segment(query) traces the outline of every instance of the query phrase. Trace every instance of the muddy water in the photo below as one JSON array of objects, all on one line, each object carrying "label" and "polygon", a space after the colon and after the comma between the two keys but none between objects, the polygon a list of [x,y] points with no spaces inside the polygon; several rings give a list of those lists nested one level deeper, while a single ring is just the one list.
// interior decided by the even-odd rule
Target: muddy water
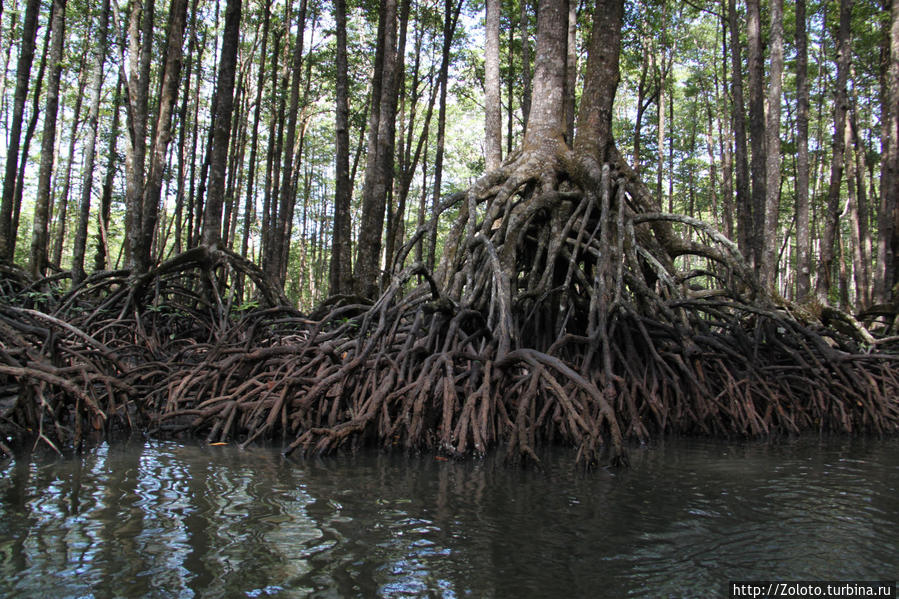
[{"label": "muddy water", "polygon": [[462,463],[373,453],[304,461],[283,459],[276,450],[145,442],[104,445],[80,457],[26,456],[0,466],[0,597],[521,597],[724,596],[727,580],[896,580],[899,576],[899,439],[800,439],[771,445],[678,440],[632,451],[630,470],[581,473],[572,467],[573,455],[562,451],[546,455],[544,471],[512,469],[492,460]]}]

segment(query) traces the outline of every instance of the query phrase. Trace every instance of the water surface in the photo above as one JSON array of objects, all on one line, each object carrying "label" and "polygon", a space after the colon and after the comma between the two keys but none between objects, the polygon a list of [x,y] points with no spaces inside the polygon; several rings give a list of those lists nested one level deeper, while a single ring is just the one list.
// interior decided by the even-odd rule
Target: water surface
[{"label": "water surface", "polygon": [[561,451],[546,456],[543,471],[513,469],[495,460],[456,463],[421,457],[368,453],[315,460],[285,460],[274,449],[199,446],[162,442],[122,443],[102,446],[80,457],[26,456],[0,466],[0,597],[436,597],[723,596],[728,579],[895,580],[899,577],[899,439],[828,439],[763,444],[678,440],[632,451],[630,470],[583,473],[573,467],[573,454]]}]

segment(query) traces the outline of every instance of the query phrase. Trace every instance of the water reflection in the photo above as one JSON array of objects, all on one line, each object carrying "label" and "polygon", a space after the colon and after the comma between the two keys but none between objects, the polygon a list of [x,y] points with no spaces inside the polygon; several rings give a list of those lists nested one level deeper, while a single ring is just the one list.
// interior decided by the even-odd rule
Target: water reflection
[{"label": "water reflection", "polygon": [[432,458],[364,454],[301,462],[283,460],[275,450],[146,443],[105,445],[79,458],[23,457],[2,467],[0,479],[0,595],[71,597],[386,597],[669,596],[721,596],[728,579],[897,579],[899,573],[899,440],[800,440],[776,445],[676,441],[633,452],[631,470],[583,475],[572,468],[572,454],[546,455],[544,471],[514,470],[490,460],[464,463],[441,462]]}]

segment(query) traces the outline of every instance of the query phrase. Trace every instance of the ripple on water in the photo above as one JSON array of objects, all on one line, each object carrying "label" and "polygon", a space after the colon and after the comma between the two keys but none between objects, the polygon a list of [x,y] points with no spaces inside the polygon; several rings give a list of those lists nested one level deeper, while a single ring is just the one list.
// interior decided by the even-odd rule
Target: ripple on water
[{"label": "ripple on water", "polygon": [[421,458],[364,453],[318,461],[286,461],[276,451],[159,443],[104,445],[80,457],[26,456],[6,465],[0,475],[0,596],[190,597],[209,596],[247,597],[592,596],[600,588],[605,596],[705,596],[738,579],[896,579],[899,572],[899,440],[800,440],[776,445],[673,441],[633,451],[630,470],[583,474],[570,467],[573,456],[561,451],[546,456],[542,472],[509,469],[492,461],[457,463]]}]

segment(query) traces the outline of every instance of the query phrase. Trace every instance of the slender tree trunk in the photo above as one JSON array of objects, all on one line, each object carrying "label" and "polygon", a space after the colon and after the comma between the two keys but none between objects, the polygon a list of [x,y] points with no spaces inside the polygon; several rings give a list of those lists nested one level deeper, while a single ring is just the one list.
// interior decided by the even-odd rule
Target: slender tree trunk
[{"label": "slender tree trunk", "polygon": [[43,276],[46,272],[49,235],[49,219],[51,184],[53,169],[60,82],[63,67],[62,60],[65,30],[65,14],[66,4],[65,0],[52,0],[51,24],[52,34],[49,60],[51,65],[47,91],[37,193],[35,203],[29,269],[34,277]]},{"label": "slender tree trunk", "polygon": [[809,219],[809,157],[808,150],[809,103],[808,62],[808,41],[806,21],[806,0],[796,0],[796,35],[797,57],[796,64],[797,106],[797,147],[796,206],[796,243],[797,247],[796,270],[796,298],[801,302],[808,298],[811,291],[811,277]]},{"label": "slender tree trunk", "polygon": [[781,174],[780,127],[783,65],[784,61],[783,38],[783,0],[770,0],[770,78],[768,90],[768,109],[766,131],[766,193],[762,249],[761,278],[764,285],[770,289],[774,289],[776,281],[778,245],[777,236],[780,201]]},{"label": "slender tree trunk", "polygon": [[858,266],[856,274],[857,286],[857,310],[863,310],[870,306],[872,301],[871,270],[872,248],[869,227],[869,208],[867,192],[865,181],[866,161],[865,156],[866,148],[859,132],[856,112],[857,99],[853,96],[850,107],[849,121],[852,147],[854,158],[853,171],[855,176],[851,180],[847,175],[847,182],[850,187],[855,185],[855,201],[852,205],[856,208],[851,214],[853,221],[854,234],[858,239],[856,249]]},{"label": "slender tree trunk", "polygon": [[522,121],[526,129],[529,118],[532,96],[531,60],[530,53],[530,13],[528,5],[528,0],[520,0],[520,11],[519,22],[521,42],[522,78],[524,85],[521,102],[522,116]]},{"label": "slender tree trunk", "polygon": [[182,54],[183,38],[186,25],[187,0],[173,0],[170,7],[169,28],[167,35],[166,61],[163,68],[158,106],[155,123],[149,170],[141,200],[141,228],[137,247],[132,247],[132,258],[136,272],[146,272],[153,265],[152,249],[157,220],[168,147],[171,140],[171,123],[180,83],[180,72],[182,64]]},{"label": "slender tree trunk", "polygon": [[68,202],[71,189],[71,174],[75,156],[75,150],[81,118],[86,80],[86,73],[85,68],[88,48],[85,42],[80,61],[76,96],[68,148],[65,170],[63,176],[63,186],[57,202],[55,237],[51,253],[51,261],[56,267],[61,269],[62,263],[62,252],[67,230]]},{"label": "slender tree trunk", "polygon": [[731,64],[733,99],[733,118],[735,171],[738,245],[744,256],[749,258],[752,250],[752,204],[750,192],[749,165],[743,85],[740,33],[736,8],[736,0],[728,0],[728,16],[731,44]]},{"label": "slender tree trunk", "polygon": [[350,292],[352,285],[351,204],[352,192],[349,167],[349,109],[346,0],[335,0],[334,5],[336,28],[337,53],[336,58],[336,172],[334,210],[334,228],[333,232],[329,287],[332,295]]},{"label": "slender tree trunk", "polygon": [[761,270],[762,264],[762,253],[764,241],[765,211],[767,194],[766,155],[766,138],[764,62],[761,31],[760,0],[747,0],[748,75],[749,79],[749,138],[751,149],[751,175],[752,189],[751,212],[751,263]]},{"label": "slender tree trunk", "polygon": [[834,113],[834,128],[832,148],[832,154],[825,226],[821,242],[819,270],[816,291],[820,301],[826,302],[832,285],[839,219],[839,204],[843,170],[845,123],[848,107],[847,83],[851,57],[850,36],[850,25],[852,6],[852,0],[840,0],[839,6],[840,14],[837,41],[837,76],[835,86]]},{"label": "slender tree trunk", "polygon": [[[716,118],[719,142],[718,143],[722,166],[722,186],[721,191],[724,228],[725,235],[730,239],[734,239],[733,162],[733,149],[732,124],[720,116],[720,108]],[[727,98],[728,83],[727,72],[728,49],[727,42],[727,18],[725,9],[722,13],[720,22],[722,47],[721,62],[721,85],[719,89],[719,81],[716,69],[715,82],[715,106],[722,106],[722,96],[721,89],[725,90],[722,95]]]},{"label": "slender tree trunk", "polygon": [[84,264],[90,215],[91,196],[99,115],[103,78],[103,67],[107,51],[108,27],[110,8],[110,0],[103,0],[98,30],[98,37],[94,52],[93,76],[91,84],[87,134],[85,145],[82,186],[79,210],[79,222],[75,233],[72,263],[73,284],[77,284],[85,278]]},{"label": "slender tree trunk", "polygon": [[255,191],[258,142],[258,132],[261,115],[262,100],[265,83],[265,71],[267,56],[267,51],[271,14],[270,5],[264,4],[262,8],[264,12],[262,38],[258,70],[256,95],[253,118],[246,197],[244,211],[244,226],[241,244],[241,255],[246,258],[248,254],[250,233],[255,222]]},{"label": "slender tree trunk", "polygon": [[486,0],[486,36],[485,59],[485,127],[486,133],[485,146],[486,170],[491,171],[497,169],[502,161],[502,134],[500,86],[499,56],[500,0]]},{"label": "slender tree trunk", "polygon": [[[16,233],[13,222],[15,189],[19,164],[19,152],[23,122],[24,109],[29,89],[31,69],[35,52],[38,17],[40,6],[40,0],[28,0],[26,5],[20,49],[17,64],[15,93],[13,103],[12,123],[9,132],[2,196],[0,203],[0,260],[13,261]],[[27,158],[23,153],[22,162],[26,162]]]},{"label": "slender tree trunk", "polygon": [[234,91],[240,30],[241,12],[241,0],[227,0],[225,19],[216,96],[216,122],[214,127],[212,151],[210,162],[210,184],[204,212],[203,233],[202,237],[204,245],[217,248],[222,242],[222,210],[234,98]]},{"label": "slender tree trunk", "polygon": [[451,46],[462,4],[464,0],[445,0],[442,55],[438,81],[440,88],[439,98],[436,149],[434,169],[434,183],[431,207],[432,223],[428,248],[428,268],[433,271],[436,260],[437,230],[436,222],[437,212],[442,191],[442,175],[445,147],[446,112],[448,76]]},{"label": "slender tree trunk", "polygon": [[282,274],[286,267],[286,263],[283,259],[289,246],[289,230],[291,223],[288,214],[290,205],[294,204],[296,197],[294,182],[295,174],[295,148],[299,107],[300,89],[307,4],[307,0],[301,0],[297,23],[297,33],[293,53],[291,68],[290,95],[281,166],[281,183],[277,206],[277,215],[273,223],[276,238],[272,247],[272,263],[269,272],[282,286],[284,282]]},{"label": "slender tree trunk", "polygon": [[109,245],[108,236],[114,179],[115,177],[117,160],[116,147],[118,139],[120,120],[121,92],[123,80],[120,74],[117,83],[112,108],[112,124],[110,133],[105,176],[101,194],[100,210],[98,214],[98,230],[95,248],[94,269],[98,271],[107,269],[108,265]]}]

